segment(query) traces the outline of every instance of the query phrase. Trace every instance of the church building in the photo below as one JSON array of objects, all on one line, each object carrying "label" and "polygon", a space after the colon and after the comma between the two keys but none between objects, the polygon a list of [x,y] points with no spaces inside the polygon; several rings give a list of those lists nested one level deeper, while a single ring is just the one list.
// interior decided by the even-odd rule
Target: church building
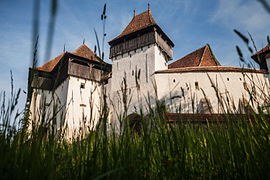
[{"label": "church building", "polygon": [[[65,52],[37,68],[29,68],[29,81],[28,100],[30,104],[31,119],[35,121],[42,121],[42,118],[53,118],[57,128],[66,128],[69,137],[95,129],[103,112],[104,108],[108,108],[110,124],[118,126],[120,117],[129,114],[142,112],[146,114],[156,105],[157,101],[164,104],[167,112],[189,114],[198,113],[205,114],[244,113],[243,107],[248,106],[256,111],[258,106],[263,107],[269,104],[269,79],[270,57],[270,46],[268,45],[251,57],[260,65],[260,70],[247,68],[221,66],[208,44],[171,63],[170,62],[173,58],[173,50],[174,44],[167,34],[158,26],[152,14],[149,6],[147,11],[134,16],[125,29],[116,37],[109,42],[110,48],[109,57],[113,64],[104,63],[90,48],[83,44],[73,52]],[[46,117],[41,115],[46,113]]]}]

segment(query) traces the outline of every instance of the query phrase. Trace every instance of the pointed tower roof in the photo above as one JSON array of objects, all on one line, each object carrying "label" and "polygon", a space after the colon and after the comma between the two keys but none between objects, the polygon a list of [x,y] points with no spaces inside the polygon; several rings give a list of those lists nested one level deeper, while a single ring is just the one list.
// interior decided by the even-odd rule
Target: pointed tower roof
[{"label": "pointed tower roof", "polygon": [[220,66],[220,64],[213,54],[211,48],[209,44],[205,45],[205,46],[194,51],[182,58],[170,64],[169,65],[169,69],[176,68],[192,67],[207,66]]},{"label": "pointed tower roof", "polygon": [[134,11],[134,15],[132,19],[125,29],[122,32],[122,33],[110,41],[109,40],[109,44],[110,44],[116,40],[118,40],[139,31],[144,30],[151,27],[156,27],[166,38],[173,48],[174,45],[172,41],[170,39],[162,30],[158,25],[152,15],[152,13],[150,9],[150,5],[148,3],[148,10],[137,15],[136,16],[136,11]]},{"label": "pointed tower roof", "polygon": [[95,55],[95,54],[89,47],[84,44],[71,53],[67,52],[62,53],[54,58],[48,61],[48,62],[41,66],[35,68],[42,71],[51,72],[54,68],[59,62],[66,54],[70,54],[78,56],[91,60],[99,62],[104,62],[99,58]]},{"label": "pointed tower roof", "polygon": [[154,19],[150,10],[148,10],[140,14],[136,15],[134,15],[133,19],[131,21],[128,25],[123,31],[122,33],[112,40],[110,42],[120,38],[127,35],[135,32],[146,28],[155,25],[157,25],[156,21]]}]

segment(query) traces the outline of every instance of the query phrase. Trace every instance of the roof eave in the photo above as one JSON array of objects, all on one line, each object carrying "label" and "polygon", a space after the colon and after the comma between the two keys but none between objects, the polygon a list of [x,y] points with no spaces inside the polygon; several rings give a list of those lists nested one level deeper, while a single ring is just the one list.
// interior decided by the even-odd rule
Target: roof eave
[{"label": "roof eave", "polygon": [[128,38],[126,37],[132,36],[137,33],[144,31],[147,29],[149,29],[155,27],[162,33],[171,46],[172,47],[174,47],[174,43],[172,41],[164,32],[157,24],[152,24],[154,25],[151,25],[136,31],[122,36],[118,38],[117,37],[109,41],[108,42],[109,45],[112,45],[122,40],[123,39]]},{"label": "roof eave", "polygon": [[133,32],[122,36],[120,37],[117,36],[117,37],[109,41],[108,42],[109,45],[112,45],[120,41],[121,41],[121,40],[134,35],[135,34],[146,30],[151,28],[155,26],[156,25],[152,25],[148,26]]}]

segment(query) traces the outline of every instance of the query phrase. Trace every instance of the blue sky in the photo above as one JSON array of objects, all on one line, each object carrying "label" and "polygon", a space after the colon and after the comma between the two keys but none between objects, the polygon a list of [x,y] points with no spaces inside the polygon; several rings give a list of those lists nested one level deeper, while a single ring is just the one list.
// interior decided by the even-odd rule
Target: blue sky
[{"label": "blue sky", "polygon": [[[159,25],[175,44],[174,51],[174,60],[178,59],[200,47],[204,46],[206,43],[210,44],[215,55],[222,65],[229,66],[239,66],[239,60],[235,48],[236,44],[241,47],[248,58],[250,56],[241,40],[233,33],[233,29],[237,29],[245,34],[249,32],[252,34],[258,48],[263,48],[266,44],[266,36],[270,34],[270,16],[256,0],[147,0],[98,0],[94,1],[86,0],[59,0],[59,7],[56,20],[55,32],[51,56],[53,57],[61,53],[65,43],[67,51],[72,51],[82,44],[84,38],[88,46],[93,49],[96,41],[93,31],[94,27],[100,33],[102,25],[100,19],[104,3],[107,3],[107,22],[106,26],[107,32],[106,42],[117,36],[122,31],[132,18],[134,8],[139,14],[147,9],[147,3],[151,3],[151,10],[154,17]],[[17,88],[27,89],[27,84],[28,68],[30,64],[31,53],[32,13],[33,0],[0,0],[0,71],[1,75],[0,84],[0,91],[9,91],[10,87],[10,70],[13,71],[15,86]],[[45,62],[44,56],[49,14],[50,0],[44,1],[41,4],[40,27],[39,66]],[[108,55],[109,45],[106,43],[105,52],[105,57],[109,63]],[[21,100],[21,105],[24,102],[26,95],[22,93]]]}]

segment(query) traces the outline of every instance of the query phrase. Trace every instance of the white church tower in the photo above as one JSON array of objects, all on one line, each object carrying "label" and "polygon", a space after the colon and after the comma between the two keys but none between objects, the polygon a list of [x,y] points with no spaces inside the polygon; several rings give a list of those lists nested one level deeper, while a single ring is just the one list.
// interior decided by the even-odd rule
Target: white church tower
[{"label": "white church tower", "polygon": [[111,108],[114,113],[114,117],[126,113],[139,112],[139,110],[147,111],[147,108],[155,98],[155,89],[154,72],[158,70],[164,70],[168,69],[168,61],[172,59],[174,44],[158,25],[152,16],[149,4],[148,6],[148,10],[140,14],[136,15],[134,9],[134,16],[128,25],[121,34],[109,42],[110,48],[110,58],[112,61],[112,71],[111,86],[110,90],[111,96],[110,96],[112,105]]}]

